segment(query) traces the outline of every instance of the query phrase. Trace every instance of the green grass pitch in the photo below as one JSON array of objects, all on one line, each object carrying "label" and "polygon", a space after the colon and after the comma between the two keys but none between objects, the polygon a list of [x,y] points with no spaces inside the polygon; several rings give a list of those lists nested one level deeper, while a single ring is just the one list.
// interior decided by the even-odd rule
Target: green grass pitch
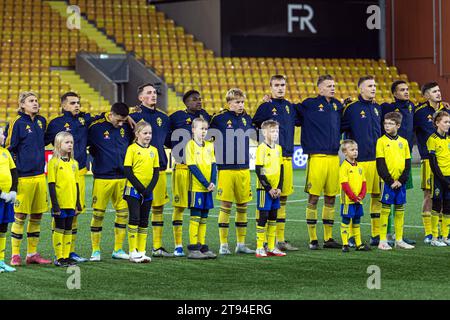
[{"label": "green grass pitch", "polygon": [[[372,251],[343,253],[339,250],[325,249],[313,252],[307,249],[308,238],[305,219],[306,195],[303,191],[304,171],[295,171],[295,194],[288,199],[286,238],[301,248],[299,252],[290,252],[286,257],[258,259],[251,255],[233,255],[205,261],[192,261],[185,258],[162,259],[154,258],[150,264],[133,264],[127,261],[119,261],[111,259],[113,244],[113,212],[108,212],[103,225],[102,246],[103,262],[80,264],[81,290],[70,290],[65,286],[69,275],[65,269],[52,266],[20,266],[16,273],[0,274],[0,299],[159,299],[315,299],[441,299],[447,296],[449,249],[430,247],[423,244],[423,230],[421,220],[422,193],[420,189],[420,170],[414,167],[413,172],[415,189],[409,191],[405,219],[405,236],[418,241],[416,249],[409,251],[393,250],[389,252]],[[77,253],[89,258],[91,252],[89,226],[92,209],[80,217]],[[53,252],[51,244],[50,215],[46,214],[43,220],[39,251],[46,257],[53,257]],[[218,208],[211,210],[206,238],[213,251],[218,251],[218,231],[217,220]],[[173,241],[171,221],[171,206],[169,202],[165,210],[164,246],[169,250],[173,250]],[[381,289],[367,289],[367,268],[373,264],[380,268]],[[247,241],[251,247],[255,248],[255,198],[249,208],[249,224]],[[368,210],[363,218],[362,231],[363,238],[367,241],[370,230]],[[183,244],[187,245],[189,212],[185,211]],[[340,241],[339,225],[340,219],[337,211],[333,237]],[[235,236],[232,218],[230,232],[230,247],[235,248]],[[87,195],[90,200],[92,182],[90,176],[87,180]],[[6,260],[10,259],[10,241],[8,233]],[[319,240],[322,236],[323,228],[320,222],[318,228]],[[24,258],[26,240],[22,244]],[[149,242],[148,251],[152,248]]]}]

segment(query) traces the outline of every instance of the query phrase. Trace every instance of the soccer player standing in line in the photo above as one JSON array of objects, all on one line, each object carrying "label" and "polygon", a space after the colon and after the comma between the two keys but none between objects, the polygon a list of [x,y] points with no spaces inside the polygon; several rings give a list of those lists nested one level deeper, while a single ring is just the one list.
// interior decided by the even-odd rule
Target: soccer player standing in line
[{"label": "soccer player standing in line", "polygon": [[286,206],[288,196],[293,194],[294,190],[293,185],[293,178],[292,157],[294,149],[294,135],[296,122],[298,119],[297,111],[293,105],[288,101],[284,99],[286,91],[286,78],[282,75],[275,75],[270,78],[271,101],[261,104],[258,108],[253,118],[253,122],[256,128],[260,128],[262,123],[267,120],[274,120],[278,122],[280,126],[279,144],[281,145],[283,153],[283,160],[284,172],[283,181],[283,189],[280,198],[280,208],[277,215],[277,247],[283,251],[294,251],[298,249],[285,240]]},{"label": "soccer player standing in line", "polygon": [[[450,128],[450,115],[445,111],[441,110],[434,114],[433,119],[433,123],[437,130],[427,139],[427,146],[429,153],[429,163],[433,173],[432,180],[432,215],[431,226],[433,238],[431,244],[435,246],[445,246],[441,244],[450,245],[450,240],[448,236],[450,220],[450,137],[448,133]],[[440,211],[443,215],[442,228],[443,241],[438,241],[438,224]]]},{"label": "soccer player standing in line", "polygon": [[37,251],[40,234],[40,225],[43,213],[48,212],[47,187],[46,179],[44,174],[45,160],[45,146],[44,137],[46,126],[46,119],[39,115],[39,107],[37,95],[32,92],[22,92],[19,96],[19,104],[18,115],[9,125],[6,142],[6,147],[11,153],[16,164],[19,177],[18,186],[17,198],[15,202],[15,221],[12,226],[11,230],[12,242],[12,250],[11,265],[17,266],[22,264],[20,253],[20,246],[22,241],[24,225],[27,215],[31,215],[27,229],[27,253],[26,264],[50,264],[51,260],[44,259]]},{"label": "soccer player standing in line", "polygon": [[309,195],[306,216],[310,241],[309,248],[313,250],[319,249],[316,229],[318,215],[317,210],[318,199],[323,191],[324,197],[324,204],[322,212],[322,218],[324,230],[324,248],[341,248],[340,244],[333,239],[332,231],[335,213],[334,207],[336,197],[339,193],[339,158],[338,154],[340,143],[340,128],[343,106],[335,97],[335,83],[333,77],[329,75],[319,76],[317,83],[319,94],[316,98],[308,98],[298,105],[300,123],[302,127],[301,143],[304,153],[309,155],[307,167],[305,190]]},{"label": "soccer player standing in line", "polygon": [[[259,211],[259,218],[257,222],[256,232],[257,236],[257,244],[256,257],[281,256],[287,255],[276,247],[276,224],[277,212],[280,207],[280,197],[283,184],[283,171],[282,150],[280,145],[276,144],[279,134],[279,127],[278,123],[272,120],[268,120],[262,123],[261,128],[265,141],[258,146],[256,154],[255,169],[257,177],[257,207]],[[267,253],[264,247],[265,238],[267,233]]]},{"label": "soccer player standing in line", "polygon": [[92,204],[93,210],[93,214],[91,222],[91,230],[92,252],[90,261],[101,261],[101,256],[100,245],[102,226],[106,209],[110,198],[116,211],[114,234],[115,232],[114,250],[112,257],[118,259],[130,259],[123,249],[123,243],[125,238],[128,219],[128,207],[126,201],[122,198],[126,183],[124,172],[124,161],[127,149],[133,138],[133,134],[127,120],[129,109],[127,105],[123,103],[116,103],[111,106],[111,111],[103,115],[103,117],[93,122],[89,128],[88,135],[88,143],[89,151],[93,158],[93,164],[92,169],[94,177],[93,196]]},{"label": "soccer player standing in line", "polygon": [[150,124],[152,128],[152,136],[151,145],[155,147],[158,151],[160,165],[159,178],[157,183],[153,192],[152,213],[153,249],[151,254],[155,257],[174,257],[174,254],[168,252],[163,246],[162,239],[164,222],[163,211],[164,205],[169,202],[169,197],[167,193],[167,185],[166,170],[168,161],[164,146],[168,142],[167,136],[170,129],[170,121],[168,116],[163,112],[156,108],[157,98],[157,90],[153,84],[147,83],[138,87],[137,94],[141,104],[133,110],[130,115],[133,120],[137,123],[142,120]]},{"label": "soccer player standing in line", "polygon": [[55,227],[52,237],[54,250],[56,258],[54,262],[54,266],[63,267],[76,264],[76,260],[70,258],[70,254],[72,237],[72,223],[76,213],[81,211],[80,195],[78,182],[79,178],[79,169],[77,161],[74,158],[74,139],[71,133],[67,132],[59,132],[56,136],[54,142],[54,153],[48,164],[48,180],[49,190],[52,207],[52,213],[55,223]]},{"label": "soccer player standing in line", "polygon": [[8,230],[8,224],[14,221],[14,204],[17,194],[18,176],[16,166],[9,151],[3,147],[4,140],[3,129],[0,127],[0,272],[14,272],[16,269],[6,264],[4,260],[5,259],[6,239],[6,234]]},{"label": "soccer player standing in line", "polygon": [[216,150],[220,150],[222,159],[219,159],[218,170],[219,168],[218,178],[217,199],[221,201],[218,221],[219,225],[220,247],[219,254],[224,255],[231,254],[228,244],[228,237],[229,225],[232,203],[236,202],[236,216],[235,220],[237,243],[234,253],[241,253],[252,254],[256,252],[248,248],[245,244],[248,220],[247,215],[247,204],[252,199],[251,188],[251,182],[249,166],[250,160],[249,152],[250,136],[253,132],[252,119],[244,110],[245,98],[245,94],[239,89],[234,88],[228,91],[226,97],[228,107],[213,117],[211,121],[211,129],[215,129],[220,133],[220,137],[215,136],[215,144]]},{"label": "soccer player standing in line", "polygon": [[190,187],[189,194],[190,219],[189,234],[190,243],[188,247],[189,252],[188,259],[213,259],[217,257],[209,248],[206,242],[206,235],[208,212],[214,205],[212,194],[215,188],[216,177],[217,169],[213,143],[205,140],[208,128],[208,124],[203,118],[195,118],[192,124],[193,139],[189,141],[186,147],[186,163],[189,169],[189,183]]},{"label": "soccer player standing in line", "polygon": [[[172,217],[174,241],[175,245],[174,256],[181,257],[185,255],[183,251],[182,240],[183,211],[188,207],[188,178],[189,174],[185,159],[183,152],[187,143],[190,139],[192,134],[192,121],[196,118],[204,118],[209,124],[210,120],[210,116],[202,107],[202,100],[199,92],[195,90],[190,90],[184,94],[183,101],[186,106],[186,110],[179,110],[170,115],[170,132],[167,137],[174,139],[170,143],[175,163],[172,175],[172,193],[173,195],[172,204],[174,208]],[[177,137],[171,136],[174,132],[181,129],[186,132],[176,132]],[[189,136],[189,140],[183,139],[184,135]],[[180,140],[177,139],[180,133]],[[174,151],[179,150],[179,153]]]},{"label": "soccer player standing in line", "polygon": [[414,246],[407,244],[403,239],[403,232],[406,197],[406,183],[409,177],[409,172],[411,169],[411,163],[410,150],[407,140],[399,136],[397,133],[402,121],[402,115],[398,112],[390,112],[385,115],[384,122],[385,135],[378,139],[376,147],[376,160],[377,172],[384,182],[383,192],[381,198],[382,208],[380,220],[380,240],[378,248],[382,250],[391,250],[392,248],[388,243],[386,237],[388,220],[391,210],[391,206],[394,205],[394,222],[396,238],[395,247],[403,249],[413,249]]},{"label": "soccer player standing in line", "polygon": [[150,262],[151,258],[145,255],[146,251],[148,222],[153,196],[153,190],[159,177],[159,159],[157,149],[149,144],[152,138],[152,129],[150,125],[144,121],[140,121],[135,128],[135,142],[128,147],[124,162],[124,172],[127,179],[126,187],[124,191],[124,198],[127,202],[129,210],[128,235],[129,251],[129,258],[131,262],[139,263],[144,262]]},{"label": "soccer player standing in line", "polygon": [[[421,178],[422,176],[421,186],[424,196],[422,211],[423,222],[426,234],[424,240],[425,244],[431,244],[432,240],[432,234],[431,225],[433,217],[432,218],[432,208],[431,191],[432,173],[429,161],[429,154],[426,143],[428,139],[435,131],[433,124],[433,116],[435,112],[444,110],[450,113],[450,110],[443,106],[441,92],[439,86],[436,82],[431,82],[423,85],[421,89],[422,94],[427,100],[417,106],[414,115],[414,130],[416,135],[418,147],[421,158]],[[433,241],[433,245],[437,245],[437,241]],[[433,214],[440,214],[435,212]]]},{"label": "soccer player standing in line", "polygon": [[379,245],[381,204],[380,200],[381,186],[381,181],[376,169],[376,143],[381,134],[381,107],[375,102],[376,88],[376,84],[373,76],[364,76],[359,79],[358,86],[360,93],[357,101],[349,104],[344,108],[341,129],[345,134],[346,138],[351,139],[356,141],[358,145],[358,156],[357,160],[363,169],[366,177],[367,193],[371,195],[370,205],[371,225],[371,229],[372,237],[370,243],[372,246]]}]

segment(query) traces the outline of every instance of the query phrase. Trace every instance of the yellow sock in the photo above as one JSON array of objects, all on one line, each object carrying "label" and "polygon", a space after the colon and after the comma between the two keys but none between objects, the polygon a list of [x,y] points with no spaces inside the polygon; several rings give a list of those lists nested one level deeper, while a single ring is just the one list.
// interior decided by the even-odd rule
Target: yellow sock
[{"label": "yellow sock", "polygon": [[324,230],[324,240],[326,241],[332,238],[333,238],[332,231],[333,228],[335,211],[333,206],[324,205],[322,211],[322,218]]},{"label": "yellow sock", "polygon": [[162,243],[163,225],[164,224],[163,219],[163,209],[162,207],[158,207],[156,208],[152,208],[152,215],[151,222],[152,220],[153,241],[153,248],[156,250],[162,247]]},{"label": "yellow sock", "polygon": [[52,236],[54,252],[57,260],[58,259],[64,258],[64,239],[63,241],[64,235],[64,230],[55,228],[53,233]]},{"label": "yellow sock", "polygon": [[341,229],[340,227],[341,233],[341,237],[343,244],[344,245],[348,245],[349,231],[349,224],[347,224],[341,223]]},{"label": "yellow sock", "polygon": [[374,196],[372,195],[370,199],[370,209],[371,215],[370,213],[371,219],[371,237],[375,237],[380,235],[380,225],[381,223],[380,218],[380,214],[382,209],[382,205],[380,201],[380,196]]},{"label": "yellow sock", "polygon": [[275,246],[275,240],[277,228],[277,222],[274,220],[269,220],[268,223],[267,232],[268,250],[270,251],[274,250]]},{"label": "yellow sock", "polygon": [[353,221],[351,220],[348,226],[349,226],[348,230],[348,234],[349,238],[354,237],[353,226]]},{"label": "yellow sock", "polygon": [[77,224],[78,216],[74,216],[72,224],[72,234],[71,245],[70,252],[75,252],[75,244],[77,236]]},{"label": "yellow sock", "polygon": [[197,245],[198,243],[199,226],[201,217],[197,216],[191,216],[190,218],[189,233],[189,237],[190,245]]},{"label": "yellow sock", "polygon": [[63,242],[64,246],[63,247],[63,258],[69,258],[72,242],[72,230],[66,230],[64,231]]},{"label": "yellow sock", "polygon": [[263,249],[264,247],[264,243],[266,239],[266,229],[267,228],[258,226],[256,227],[257,243],[257,249]]},{"label": "yellow sock", "polygon": [[448,238],[449,231],[450,217],[449,215],[445,215],[444,213],[442,220],[442,232],[441,232],[444,238]]},{"label": "yellow sock", "polygon": [[15,221],[12,225],[11,230],[11,239],[12,251],[12,255],[19,255],[20,253],[20,248],[23,237],[24,226],[25,220],[15,217]]},{"label": "yellow sock", "polygon": [[228,243],[229,225],[231,209],[220,206],[219,213],[218,221],[219,233],[220,243],[221,245],[226,244]]},{"label": "yellow sock", "polygon": [[402,205],[396,205],[395,208],[394,225],[395,235],[397,240],[401,240],[403,239],[404,219],[404,206]]},{"label": "yellow sock", "polygon": [[32,255],[36,253],[37,253],[37,247],[39,242],[40,232],[40,224],[41,220],[39,219],[34,219],[30,217],[30,219],[27,228],[27,255]]},{"label": "yellow sock", "polygon": [[317,236],[316,227],[318,214],[317,211],[317,205],[308,204],[306,210],[306,215],[307,225],[310,242],[318,239]]},{"label": "yellow sock", "polygon": [[425,234],[426,236],[432,234],[431,217],[431,212],[424,212],[422,213],[422,217],[424,228]]},{"label": "yellow sock", "polygon": [[136,225],[132,225],[128,224],[128,239],[129,251],[130,253],[135,251],[136,249],[137,251],[138,235],[138,226]]},{"label": "yellow sock", "polygon": [[439,230],[440,232],[439,236],[443,236],[442,227],[442,222],[443,218],[442,220],[443,215],[441,211],[439,214]]},{"label": "yellow sock", "polygon": [[128,209],[123,209],[125,210],[117,210],[116,213],[115,221],[114,234],[115,235],[114,240],[114,251],[117,251],[123,248],[123,244],[126,236],[126,231],[128,219]]},{"label": "yellow sock", "polygon": [[284,242],[285,240],[285,234],[286,214],[286,200],[282,200],[284,201],[280,201],[280,209],[278,209],[277,214],[277,218],[276,222],[277,226],[276,231],[276,238],[278,242]]},{"label": "yellow sock", "polygon": [[102,225],[104,217],[105,211],[103,210],[98,210],[94,209],[90,227],[91,233],[91,238],[92,250],[93,252],[98,251],[100,251],[101,234],[102,230]]},{"label": "yellow sock", "polygon": [[0,232],[0,261],[4,261],[6,248],[6,233]]},{"label": "yellow sock", "polygon": [[236,231],[237,243],[241,244],[245,244],[247,231],[248,218],[247,217],[247,206],[237,205],[236,210],[236,214],[235,223]]},{"label": "yellow sock", "polygon": [[173,234],[175,247],[180,246],[182,246],[182,239],[183,219],[183,213],[185,208],[179,207],[174,207],[172,216]]},{"label": "yellow sock", "polygon": [[148,232],[148,228],[146,228],[138,227],[138,231],[137,235],[138,239],[137,240],[137,248],[138,252],[144,252],[146,251]]},{"label": "yellow sock", "polygon": [[201,218],[199,223],[198,232],[198,242],[203,245],[207,244],[206,243],[206,236],[207,222],[207,218]]},{"label": "yellow sock", "polygon": [[353,224],[353,235],[355,239],[355,243],[357,247],[361,245],[362,243],[361,237],[360,224]]},{"label": "yellow sock", "polygon": [[383,204],[382,206],[381,213],[379,221],[380,221],[379,236],[380,234],[380,241],[385,241],[387,240],[386,235],[387,237],[387,226],[388,220],[390,213],[391,207],[392,206]]},{"label": "yellow sock", "polygon": [[431,216],[431,224],[432,234],[433,238],[438,238],[439,234],[438,226],[439,224],[439,213],[434,211],[432,211]]}]

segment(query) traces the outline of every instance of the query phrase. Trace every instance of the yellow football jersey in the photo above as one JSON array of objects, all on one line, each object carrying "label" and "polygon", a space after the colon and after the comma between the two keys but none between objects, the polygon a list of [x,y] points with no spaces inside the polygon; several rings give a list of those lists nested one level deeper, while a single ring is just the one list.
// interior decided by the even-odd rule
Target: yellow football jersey
[{"label": "yellow football jersey", "polygon": [[[214,150],[214,144],[206,140],[203,146],[197,144],[194,140],[190,140],[186,146],[186,163],[188,166],[192,165],[196,165],[206,179],[207,181],[211,181],[212,164],[216,162]],[[205,188],[201,182],[190,172],[189,190],[196,192],[207,192],[207,188]]]},{"label": "yellow football jersey", "polygon": [[[159,167],[159,158],[157,149],[153,146],[150,145],[148,148],[143,147],[136,143],[132,143],[127,149],[127,150],[124,162],[124,166],[131,166],[134,174],[144,187],[147,187],[152,179],[153,175],[154,169]],[[132,187],[132,184],[127,180],[126,187]]]},{"label": "yellow football jersey", "polygon": [[72,159],[68,161],[64,161],[60,159],[56,158],[52,158],[48,163],[48,183],[55,183],[56,187],[56,195],[58,203],[61,209],[76,209],[77,192],[76,185],[78,182],[79,177],[79,173],[78,164],[76,160]]},{"label": "yellow football jersey", "polygon": [[[351,189],[356,196],[360,194],[363,184],[366,180],[364,172],[362,166],[357,163],[353,166],[348,160],[344,160],[340,167],[339,172],[339,184],[345,183],[345,182],[349,183]],[[341,204],[351,204],[356,203],[350,199],[347,195],[341,187]]]},{"label": "yellow football jersey", "polygon": [[438,165],[441,171],[444,176],[450,176],[450,135],[442,136],[436,133],[435,133],[428,138],[427,143],[427,147],[429,152],[435,154],[437,159]]},{"label": "yellow football jersey", "polygon": [[6,149],[2,147],[0,147],[0,190],[3,192],[9,192],[11,187],[12,183],[11,171],[9,170],[16,168],[15,164],[11,156],[10,152]]},{"label": "yellow football jersey", "polygon": [[398,180],[403,172],[405,168],[405,160],[411,158],[409,146],[407,140],[397,135],[398,136],[394,139],[385,135],[384,135],[378,139],[376,147],[376,158],[385,158],[386,165],[388,169],[389,173],[394,180]]},{"label": "yellow football jersey", "polygon": [[[272,188],[277,189],[280,179],[280,172],[282,162],[283,164],[282,151],[282,147],[276,144],[274,148],[272,148],[265,143],[261,143],[257,148],[255,165],[262,166],[262,172],[266,177]],[[264,189],[258,178],[257,180],[257,189]]]}]

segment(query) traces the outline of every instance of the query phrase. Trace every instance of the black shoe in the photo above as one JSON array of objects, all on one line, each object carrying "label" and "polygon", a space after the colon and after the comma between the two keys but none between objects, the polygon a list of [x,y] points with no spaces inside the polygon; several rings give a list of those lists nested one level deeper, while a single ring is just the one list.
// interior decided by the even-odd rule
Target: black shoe
[{"label": "black shoe", "polygon": [[370,246],[369,246],[366,244],[363,244],[359,245],[356,249],[356,251],[369,251],[371,250]]},{"label": "black shoe", "polygon": [[414,240],[403,237],[403,241],[410,245],[415,245],[416,243],[416,241]]},{"label": "black shoe", "polygon": [[320,249],[318,240],[314,240],[310,242],[309,247],[310,250],[318,250]]},{"label": "black shoe", "polygon": [[349,246],[347,245],[343,245],[342,250],[342,252],[346,252],[345,253],[350,251],[349,248]]},{"label": "black shoe", "polygon": [[375,237],[371,237],[370,242],[370,246],[377,246],[379,245],[380,237],[381,236],[377,236]]},{"label": "black shoe", "polygon": [[334,239],[331,238],[329,239],[328,240],[324,242],[323,247],[324,248],[338,249],[342,247],[342,245],[336,242]]},{"label": "black shoe", "polygon": [[351,248],[356,248],[356,243],[354,237],[350,237],[348,240],[348,246]]},{"label": "black shoe", "polygon": [[55,258],[54,263],[54,265],[58,267],[68,267],[68,265],[66,261],[66,260],[67,259],[61,258],[57,260]]},{"label": "black shoe", "polygon": [[72,266],[77,265],[77,261],[69,257],[69,258],[64,259],[66,263],[68,266]]}]

